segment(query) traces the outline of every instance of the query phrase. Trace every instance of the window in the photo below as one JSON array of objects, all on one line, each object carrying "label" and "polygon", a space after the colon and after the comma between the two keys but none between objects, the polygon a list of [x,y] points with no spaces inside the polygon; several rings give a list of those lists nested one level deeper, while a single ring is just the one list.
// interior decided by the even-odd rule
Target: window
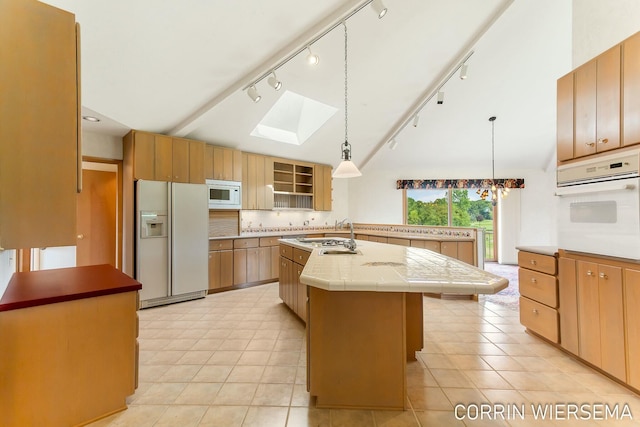
[{"label": "window", "polygon": [[485,260],[496,260],[494,238],[495,211],[489,200],[482,200],[477,192],[471,189],[450,189],[406,189],[407,224],[420,225],[468,227],[480,228],[484,229],[485,247]]}]

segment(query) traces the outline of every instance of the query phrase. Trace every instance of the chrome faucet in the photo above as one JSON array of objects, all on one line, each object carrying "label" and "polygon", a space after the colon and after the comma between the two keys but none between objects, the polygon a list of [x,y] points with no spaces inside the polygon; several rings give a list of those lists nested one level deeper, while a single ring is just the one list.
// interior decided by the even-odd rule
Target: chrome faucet
[{"label": "chrome faucet", "polygon": [[341,229],[346,221],[350,226],[350,240],[348,241],[343,242],[343,246],[349,250],[351,251],[355,251],[357,246],[354,236],[354,230],[352,221],[348,218],[346,218],[339,222],[336,222],[336,229],[338,225],[339,225]]}]

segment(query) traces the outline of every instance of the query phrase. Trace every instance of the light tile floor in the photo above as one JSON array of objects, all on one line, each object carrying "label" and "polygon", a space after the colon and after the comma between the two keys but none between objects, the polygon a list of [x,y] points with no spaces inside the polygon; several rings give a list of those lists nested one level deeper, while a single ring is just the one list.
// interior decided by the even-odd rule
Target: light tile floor
[{"label": "light tile floor", "polygon": [[[479,298],[480,302],[424,298],[425,347],[416,361],[408,364],[408,411],[387,411],[325,410],[315,408],[306,390],[304,325],[278,300],[278,284],[274,284],[211,295],[203,299],[140,311],[140,357],[139,388],[128,400],[127,410],[96,422],[92,426],[335,426],[581,426],[640,425],[640,397],[540,340],[527,334],[519,323],[518,311]],[[601,403],[629,405],[633,419],[607,420],[536,420],[529,404],[587,404],[585,415],[593,414]],[[457,403],[469,408],[486,404],[492,410],[482,419],[456,419],[453,408]],[[524,419],[511,415],[523,405],[525,409]],[[500,404],[505,406],[504,421],[496,411]]]}]

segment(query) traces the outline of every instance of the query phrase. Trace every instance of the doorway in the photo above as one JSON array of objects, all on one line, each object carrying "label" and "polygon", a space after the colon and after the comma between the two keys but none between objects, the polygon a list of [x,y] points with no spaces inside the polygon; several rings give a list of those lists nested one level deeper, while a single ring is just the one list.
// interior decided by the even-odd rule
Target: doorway
[{"label": "doorway", "polygon": [[121,163],[105,163],[98,161],[83,161],[82,174],[83,189],[77,198],[77,233],[76,266],[108,264],[120,269],[121,257],[119,251],[121,236],[120,212],[121,198],[119,181],[121,180]]}]

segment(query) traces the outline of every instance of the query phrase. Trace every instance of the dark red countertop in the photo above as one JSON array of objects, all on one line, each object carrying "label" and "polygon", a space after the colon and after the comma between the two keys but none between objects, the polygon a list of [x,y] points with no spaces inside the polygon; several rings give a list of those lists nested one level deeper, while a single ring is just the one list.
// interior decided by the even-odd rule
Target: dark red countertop
[{"label": "dark red countertop", "polygon": [[4,294],[0,300],[0,312],[68,301],[139,290],[143,286],[138,282],[110,265],[98,265],[15,273],[11,279]]}]

